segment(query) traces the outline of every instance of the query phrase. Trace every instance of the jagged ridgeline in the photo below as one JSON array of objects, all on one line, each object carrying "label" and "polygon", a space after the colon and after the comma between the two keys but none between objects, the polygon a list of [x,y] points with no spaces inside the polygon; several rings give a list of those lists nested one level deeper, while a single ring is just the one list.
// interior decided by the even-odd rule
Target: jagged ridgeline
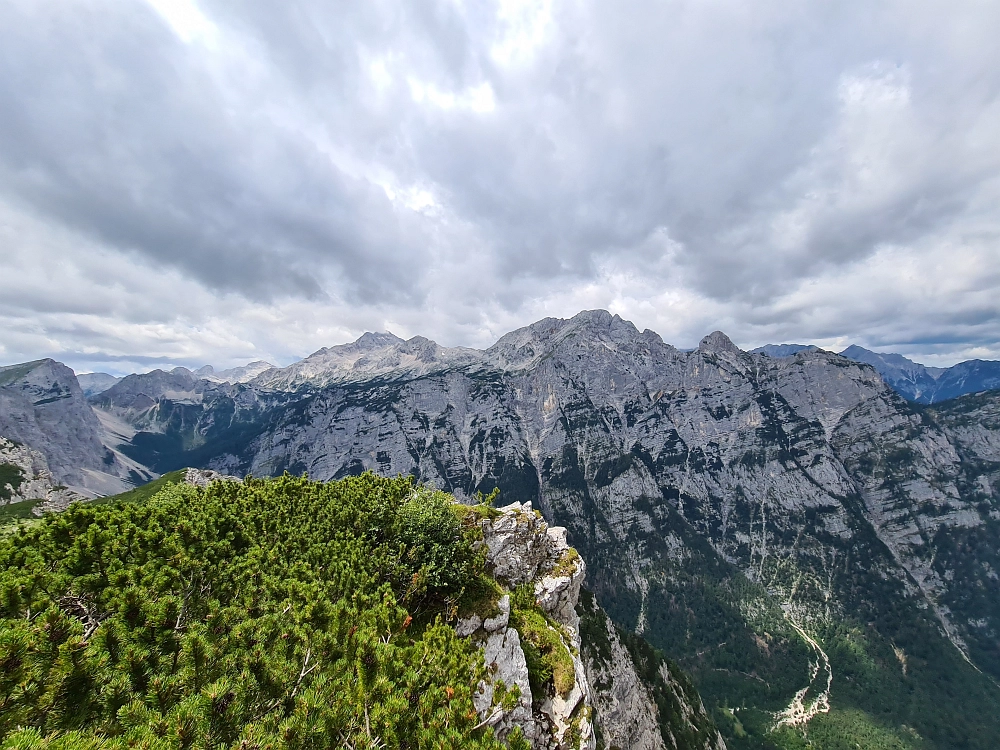
[{"label": "jagged ridgeline", "polygon": [[[488,504],[460,505],[444,492],[416,487],[409,478],[385,479],[368,473],[328,484],[291,477],[218,481],[199,488],[165,476],[157,494],[135,492],[101,504],[75,504],[62,514],[50,514],[0,541],[0,737],[4,747],[37,748],[517,748],[595,748],[593,705],[581,658],[575,607],[585,566],[559,529],[550,529],[526,504],[498,510]],[[719,737],[696,697],[677,726],[696,727],[709,741],[679,747],[709,747]],[[612,739],[631,735],[613,727]]]}]

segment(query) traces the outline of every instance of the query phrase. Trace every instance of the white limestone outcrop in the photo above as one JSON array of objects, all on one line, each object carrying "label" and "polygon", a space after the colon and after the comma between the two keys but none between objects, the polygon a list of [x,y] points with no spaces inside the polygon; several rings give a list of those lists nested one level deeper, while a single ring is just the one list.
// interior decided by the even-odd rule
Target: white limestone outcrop
[{"label": "white limestone outcrop", "polygon": [[182,482],[191,485],[198,487],[206,487],[213,482],[220,481],[241,481],[238,477],[222,474],[214,470],[206,469],[187,468]]},{"label": "white limestone outcrop", "polygon": [[[595,750],[596,740],[591,720],[591,694],[580,652],[579,618],[575,610],[585,572],[585,563],[568,544],[565,529],[549,526],[527,501],[500,508],[498,517],[482,519],[481,525],[489,570],[503,586],[513,589],[524,584],[532,586],[536,604],[557,624],[555,630],[574,667],[574,685],[564,696],[550,685],[540,702],[532,696],[527,663],[518,631],[510,622],[511,603],[509,594],[502,595],[497,605],[498,613],[485,618],[475,614],[459,620],[456,625],[457,633],[480,642],[489,675],[478,687],[474,702],[482,720],[493,726],[501,738],[518,726],[534,748],[549,750]],[[511,690],[516,685],[519,694],[512,708],[505,709],[494,699],[499,689]]]}]

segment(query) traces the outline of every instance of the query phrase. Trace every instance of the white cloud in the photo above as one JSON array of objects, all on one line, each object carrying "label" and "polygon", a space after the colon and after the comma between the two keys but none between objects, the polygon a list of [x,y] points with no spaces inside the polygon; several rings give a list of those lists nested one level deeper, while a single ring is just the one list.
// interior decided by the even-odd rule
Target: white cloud
[{"label": "white cloud", "polygon": [[838,345],[854,342],[939,363],[1000,350],[1000,96],[1000,52],[992,36],[1000,10],[958,1],[944,15],[931,3],[741,4],[733,0],[608,3],[502,0],[494,4],[449,2],[329,4],[168,0],[131,4],[100,0],[57,11],[31,0],[0,4],[0,183],[0,354],[6,362],[52,354],[94,369],[208,362],[222,366],[262,357],[284,362],[375,328],[479,347],[536,318],[603,306],[685,348],[718,327],[746,346],[781,340]]},{"label": "white cloud", "polygon": [[496,106],[495,97],[490,82],[484,82],[458,94],[438,89],[436,85],[422,82],[414,78],[410,78],[408,82],[413,100],[419,104],[426,103],[443,110],[464,109],[479,113],[486,113],[494,110]]},{"label": "white cloud", "polygon": [[207,44],[213,44],[217,39],[218,29],[200,9],[194,0],[145,0],[166,21],[174,32],[186,43],[197,41]]},{"label": "white cloud", "polygon": [[547,43],[552,21],[552,0],[499,0],[497,16],[499,34],[490,49],[491,57],[501,65],[522,65],[530,63],[534,54]]}]

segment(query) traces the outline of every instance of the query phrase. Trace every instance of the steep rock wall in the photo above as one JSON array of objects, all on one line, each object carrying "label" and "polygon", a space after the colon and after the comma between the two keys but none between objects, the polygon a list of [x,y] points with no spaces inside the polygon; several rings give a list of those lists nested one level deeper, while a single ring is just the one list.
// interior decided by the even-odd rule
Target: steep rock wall
[{"label": "steep rock wall", "polygon": [[592,688],[596,732],[601,747],[637,750],[725,750],[726,745],[707,713],[699,695],[688,677],[674,665],[667,662],[639,638],[623,632],[614,625],[590,594],[585,594],[578,605],[582,625],[584,662],[588,679]]},{"label": "steep rock wall", "polygon": [[135,482],[148,481],[153,475],[104,443],[102,425],[88,404],[72,370],[53,360],[47,359],[23,364],[0,368],[0,435],[26,445],[44,455],[55,482],[86,496],[114,494],[128,489]]},{"label": "steep rock wall", "polygon": [[[458,621],[456,628],[460,635],[471,637],[481,644],[490,677],[480,685],[474,701],[482,719],[503,737],[518,726],[534,748],[549,750],[595,750],[596,744],[591,721],[591,692],[580,654],[579,619],[575,611],[586,564],[567,544],[565,529],[548,526],[528,503],[515,503],[500,509],[495,518],[484,518],[481,523],[488,567],[498,582],[509,588],[527,587],[534,602],[548,618],[542,625],[556,638],[561,660],[572,660],[572,683],[560,690],[557,682],[532,691],[531,676],[521,638],[531,637],[526,631],[526,618],[514,623],[511,617],[511,594],[504,594],[499,600],[496,614],[488,618],[474,614]],[[515,686],[518,690],[516,703],[507,710],[493,700],[498,688],[502,691]]]}]

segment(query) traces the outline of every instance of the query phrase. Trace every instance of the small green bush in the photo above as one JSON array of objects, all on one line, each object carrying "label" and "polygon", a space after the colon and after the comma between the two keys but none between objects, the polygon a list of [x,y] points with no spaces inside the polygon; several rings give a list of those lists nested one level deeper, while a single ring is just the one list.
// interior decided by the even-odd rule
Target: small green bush
[{"label": "small green bush", "polygon": [[559,695],[567,698],[575,683],[575,670],[572,657],[562,639],[558,628],[544,613],[535,601],[531,584],[524,584],[516,589],[511,599],[511,623],[518,632],[525,656],[533,698],[541,701],[546,693],[546,687],[551,684]]}]

